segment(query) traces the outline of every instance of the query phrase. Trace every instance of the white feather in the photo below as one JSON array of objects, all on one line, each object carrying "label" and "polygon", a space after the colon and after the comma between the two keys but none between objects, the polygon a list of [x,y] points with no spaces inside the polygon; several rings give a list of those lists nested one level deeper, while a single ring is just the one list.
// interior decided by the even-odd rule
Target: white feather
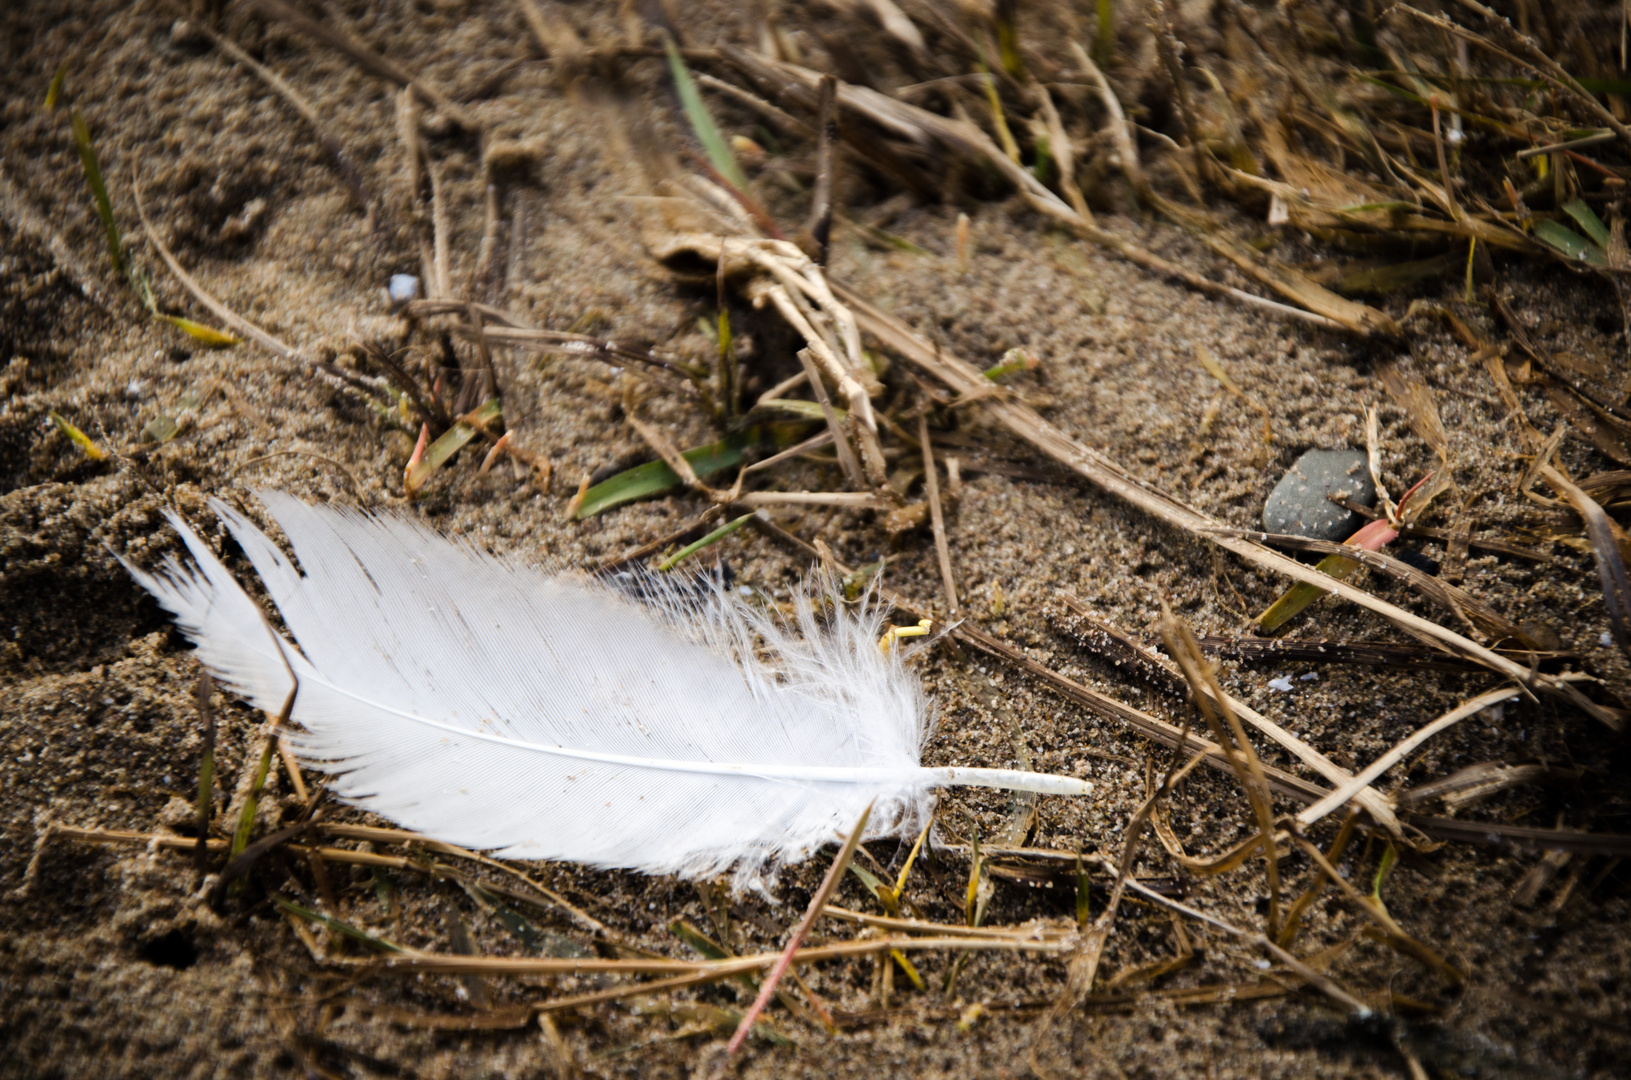
[{"label": "white feather", "polygon": [[553,859],[701,878],[735,868],[739,885],[768,866],[798,859],[847,830],[873,802],[871,836],[916,830],[931,809],[930,788],[959,783],[1073,794],[1089,791],[1086,781],[1003,770],[924,768],[918,762],[930,710],[915,678],[879,646],[880,612],[841,610],[821,623],[804,603],[797,634],[719,588],[691,603],[671,589],[646,606],[579,574],[553,575],[493,557],[405,519],[307,505],[286,494],[258,492],[290,542],[299,567],[241,514],[217,500],[211,504],[253,564],[299,648],[276,636],[259,608],[180,515],[168,515],[195,560],[190,567],[170,557],[157,575],[126,567],[177,619],[204,663],[226,687],[264,711],[280,710],[296,674],[293,745],[303,762],[329,773],[339,797],[437,839],[514,858]]}]

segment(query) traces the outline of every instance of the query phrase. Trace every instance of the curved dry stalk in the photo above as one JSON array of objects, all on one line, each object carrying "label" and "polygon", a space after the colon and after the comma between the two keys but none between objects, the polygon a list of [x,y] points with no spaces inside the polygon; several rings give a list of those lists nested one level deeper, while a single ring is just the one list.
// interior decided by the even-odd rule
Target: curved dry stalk
[{"label": "curved dry stalk", "polygon": [[197,300],[225,324],[281,358],[306,362],[306,358],[293,348],[237,314],[210,294],[189,274],[184,270],[169,249],[158,238],[145,211],[139,179],[133,170],[132,175],[132,194],[145,235],[175,276]]},{"label": "curved dry stalk", "polygon": [[338,139],[328,131],[314,105],[276,72],[258,62],[231,40],[218,34],[202,19],[191,24],[228,57],[258,77],[280,95],[312,128],[323,148],[333,160],[342,180],[365,214],[371,210],[371,200],[359,169]]},{"label": "curved dry stalk", "polygon": [[1369,1016],[1373,1010],[1344,990],[1329,977],[1317,971],[1266,936],[1238,928],[1229,923],[1164,896],[1134,880],[1128,880],[1128,887],[1147,900],[1258,946],[1312,985],[1319,989],[1335,1002],[1361,1017]]},{"label": "curved dry stalk", "polygon": [[1389,914],[1379,900],[1364,895],[1333,866],[1320,849],[1305,837],[1294,831],[1290,837],[1309,857],[1323,874],[1369,918],[1381,929],[1389,945],[1416,958],[1446,977],[1450,981],[1458,984],[1465,981],[1466,974],[1449,963],[1434,949],[1405,932]]},{"label": "curved dry stalk", "polygon": [[1338,789],[1297,815],[1297,821],[1304,826],[1310,825],[1348,802],[1395,764],[1428,739],[1451,726],[1491,706],[1518,696],[1514,689],[1505,687],[1476,696],[1423,727],[1382,755]]},{"label": "curved dry stalk", "polygon": [[[1286,729],[1219,688],[1219,707],[1227,707],[1333,784],[1343,786],[1352,781],[1352,774]],[[1175,680],[1179,677],[1165,664],[1124,635],[1094,619],[1095,625],[1148,672]],[[1353,796],[1377,823],[1396,836],[1401,832],[1390,801],[1378,792],[1364,790]],[[1071,594],[1061,592],[1060,597],[1076,614],[1092,620],[1092,615],[1081,601]],[[1209,696],[1214,692],[1207,687],[1204,692]],[[1188,684],[1177,682],[1179,688]]]},{"label": "curved dry stalk", "polygon": [[1267,918],[1269,938],[1278,936],[1280,921],[1280,879],[1272,802],[1262,765],[1217,679],[1214,667],[1205,660],[1188,625],[1173,615],[1163,599],[1163,621],[1161,632],[1169,654],[1178,664],[1191,688],[1196,703],[1236,772],[1237,778],[1247,797],[1258,824],[1257,840],[1263,851],[1269,892]]}]

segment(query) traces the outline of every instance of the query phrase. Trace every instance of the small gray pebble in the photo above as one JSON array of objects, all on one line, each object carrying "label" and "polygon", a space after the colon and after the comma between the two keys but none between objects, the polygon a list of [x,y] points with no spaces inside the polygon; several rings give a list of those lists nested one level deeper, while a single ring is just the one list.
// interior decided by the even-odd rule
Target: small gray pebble
[{"label": "small gray pebble", "polygon": [[1329,501],[1328,494],[1342,493],[1367,506],[1375,505],[1376,494],[1363,452],[1350,449],[1335,450],[1310,450],[1302,455],[1273,489],[1265,504],[1262,516],[1264,531],[1340,542],[1347,539],[1365,523],[1364,518]]}]

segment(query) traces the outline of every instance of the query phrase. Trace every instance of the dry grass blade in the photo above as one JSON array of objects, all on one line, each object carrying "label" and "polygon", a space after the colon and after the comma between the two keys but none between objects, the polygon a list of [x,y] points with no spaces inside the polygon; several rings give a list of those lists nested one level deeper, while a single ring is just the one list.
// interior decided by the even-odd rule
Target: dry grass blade
[{"label": "dry grass blade", "polygon": [[1518,697],[1512,688],[1500,688],[1474,697],[1420,729],[1377,758],[1351,780],[1314,805],[1306,808],[1296,816],[1302,826],[1310,825],[1349,802],[1355,794],[1371,783],[1430,738],[1459,722],[1489,707]]},{"label": "dry grass blade", "polygon": [[816,179],[807,227],[813,249],[811,253],[816,262],[823,267],[827,265],[834,205],[838,136],[835,96],[837,80],[827,75],[819,83],[818,128],[819,134]]},{"label": "dry grass blade", "polygon": [[926,415],[919,417],[918,434],[923,460],[926,493],[930,509],[932,528],[939,566],[948,606],[948,613],[955,616],[959,609],[958,597],[951,561],[937,473],[931,445]]},{"label": "dry grass blade", "polygon": [[737,1052],[771,997],[783,974],[787,971],[802,943],[838,886],[859,844],[873,807],[868,805],[813,896],[802,920],[791,936],[786,947],[765,979],[755,1000],[743,1017],[727,1048],[727,1056],[732,1056]]},{"label": "dry grass blade", "polygon": [[865,479],[853,448],[818,372],[810,348],[798,349],[797,356],[804,369],[806,380],[819,406],[842,470],[851,487],[859,489],[865,487]]},{"label": "dry grass blade", "polygon": [[437,109],[468,132],[479,133],[481,128],[470,114],[439,89],[334,27],[309,16],[281,0],[249,0],[250,5],[267,18],[284,22],[312,38],[347,55],[363,69],[400,87],[409,88],[420,98]]},{"label": "dry grass blade", "polygon": [[1246,737],[1244,730],[1216,679],[1212,666],[1203,656],[1188,625],[1167,610],[1163,601],[1164,615],[1161,631],[1168,653],[1178,664],[1192,689],[1195,701],[1226,754],[1249,801],[1259,829],[1258,839],[1264,854],[1269,891],[1267,919],[1269,938],[1279,935],[1280,880],[1271,797],[1261,763]]},{"label": "dry grass blade", "polygon": [[1512,787],[1543,782],[1578,783],[1586,771],[1580,768],[1566,768],[1538,762],[1516,763],[1505,761],[1489,761],[1464,767],[1447,776],[1412,787],[1395,795],[1400,806],[1413,806],[1436,799],[1442,799],[1451,810],[1458,810]]},{"label": "dry grass blade", "polygon": [[198,833],[195,852],[195,863],[200,879],[207,871],[207,842],[213,805],[216,728],[215,716],[211,703],[213,682],[207,670],[202,670],[195,688],[194,703],[202,723],[203,745],[200,758],[199,780],[196,807]]},{"label": "dry grass blade", "polygon": [[1436,839],[1496,846],[1510,844],[1518,847],[1573,851],[1581,854],[1631,857],[1631,835],[1601,833],[1564,829],[1551,829],[1411,814],[1405,814],[1402,821]]},{"label": "dry grass blade", "polygon": [[1397,360],[1380,364],[1378,373],[1384,386],[1397,404],[1404,409],[1416,434],[1433,449],[1447,466],[1450,456],[1448,436],[1437,406],[1426,383],[1415,375],[1405,372]]},{"label": "dry grass blade", "polygon": [[[1389,668],[1465,672],[1479,669],[1469,663],[1449,657],[1440,650],[1428,646],[1357,640],[1287,640],[1280,638],[1233,638],[1209,636],[1198,639],[1203,652],[1251,665],[1318,664],[1347,664]],[[1501,653],[1519,661],[1551,661],[1574,655],[1569,652],[1537,653],[1532,650],[1505,649]]]},{"label": "dry grass blade", "polygon": [[596,573],[606,573],[646,558],[676,543],[686,540],[703,527],[723,514],[723,507],[717,504],[709,507],[682,527],[670,533],[602,561],[594,568]]},{"label": "dry grass blade", "polygon": [[829,904],[823,910],[824,916],[844,922],[875,927],[893,932],[916,933],[944,936],[965,936],[977,938],[1003,940],[1016,937],[1046,940],[1065,937],[1065,933],[1044,924],[1007,928],[935,923],[920,920],[885,917],[856,912]]}]

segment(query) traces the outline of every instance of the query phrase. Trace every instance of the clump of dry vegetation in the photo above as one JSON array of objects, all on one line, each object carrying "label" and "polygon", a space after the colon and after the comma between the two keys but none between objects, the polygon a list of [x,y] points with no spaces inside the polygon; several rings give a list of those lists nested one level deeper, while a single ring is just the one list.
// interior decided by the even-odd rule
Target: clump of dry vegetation
[{"label": "clump of dry vegetation", "polygon": [[[1015,673],[1026,689],[1141,737],[1136,758],[1083,742],[1064,753],[1116,760],[1134,790],[1115,845],[1041,825],[1036,795],[983,804],[949,799],[934,827],[893,854],[852,843],[820,867],[807,921],[709,885],[695,890],[703,920],[666,910],[666,949],[629,927],[596,889],[369,822],[326,802],[322,782],[283,748],[271,717],[225,787],[214,756],[219,695],[197,684],[202,757],[169,766],[199,780],[189,811],[119,829],[43,822],[10,903],[50,903],[54,862],[88,845],[146,846],[178,891],[234,926],[276,924],[280,989],[261,1002],[281,1045],[307,1076],[397,1074],[329,1029],[340,1020],[405,1033],[534,1032],[555,1075],[641,1070],[641,1060],[713,1070],[851,1041],[933,1020],[953,1040],[1001,1012],[1036,1076],[1069,1075],[1091,1059],[1100,1017],[1313,1000],[1331,1028],[1306,1040],[1370,1047],[1393,1073],[1497,1075],[1538,1065],[1457,1031],[1476,971],[1402,915],[1395,867],[1431,868],[1468,844],[1520,852],[1529,869],[1505,904],[1577,920],[1625,893],[1624,659],[1593,662],[1549,626],[1512,618],[1466,578],[1469,559],[1494,558],[1573,575],[1569,554],[1590,555],[1615,646],[1631,656],[1631,545],[1619,520],[1631,498],[1631,300],[1624,200],[1631,156],[1623,13],[1613,4],[1378,4],[1100,3],[1091,11],[1020,2],[836,0],[808,11],[763,4],[694,20],[680,5],[624,5],[619,22],[541,0],[517,0],[530,39],[489,76],[495,85],[525,64],[546,73],[550,91],[607,117],[606,139],[650,184],[604,206],[696,301],[704,350],[605,334],[592,311],[568,327],[537,326],[511,302],[529,224],[516,188],[543,148],[490,131],[478,107],[404,65],[322,4],[252,0],[165,12],[174,38],[232,59],[286,104],[290,136],[315,143],[380,246],[417,262],[418,296],[401,296],[384,331],[319,345],[285,343],[185,269],[136,167],[104,174],[65,59],[44,107],[64,111],[108,247],[63,263],[125,316],[155,317],[202,347],[260,351],[303,371],[412,444],[390,492],[443,507],[495,467],[583,522],[656,495],[683,498],[688,520],[588,568],[675,571],[747,537],[830,569],[856,595],[879,574],[903,636],[930,637],[919,657]],[[1028,207],[1030,226],[1300,331],[1357,342],[1429,464],[1395,502],[1382,481],[1402,457],[1371,411],[1366,437],[1382,503],[1367,528],[1344,545],[1254,532],[1200,510],[1048,417],[1028,352],[968,359],[830,272],[837,231],[880,253],[922,253],[890,223],[911,206],[965,207],[1007,200]],[[1069,591],[1047,598],[1059,634],[1120,685],[1094,684],[984,625],[1004,616],[1003,594],[974,602],[947,533],[966,476],[1009,468],[1080,482],[1135,510],[1149,529],[1198,541],[1288,590],[1257,616],[1208,636],[1168,609],[1145,638]],[[1228,687],[1236,666],[1402,670],[1461,699],[1375,753],[1273,718]],[[565,358],[618,373],[619,415],[649,452],[596,475],[569,475],[506,409],[505,365]],[[375,169],[249,41],[277,32],[393,88],[396,126]],[[1438,404],[1446,392],[1495,405],[1524,455],[1506,498],[1538,509],[1527,536],[1484,528]],[[1435,776],[1416,773],[1431,740],[1511,706],[1570,733],[1571,759],[1506,751]],[[202,386],[124,445],[57,410],[49,418],[91,469],[135,468],[193,433],[204,405],[239,393],[223,381]],[[936,595],[896,593],[883,562],[846,566],[836,534],[854,527],[934,554]],[[1594,1014],[1506,992],[1506,1002],[1594,1032],[1593,1070],[1624,1060],[1622,1006]],[[1534,281],[1571,276],[1601,311],[1542,332],[1523,305]],[[641,116],[630,72],[660,69],[672,124]],[[480,235],[454,235],[453,172],[481,190]],[[995,955],[1031,990],[985,1005],[974,984]],[[1196,365],[1253,410],[1271,447],[1276,418],[1207,353]],[[1442,386],[1426,363],[1450,341],[1466,351],[1473,385]],[[1164,222],[1216,260],[1190,260],[1149,244],[1138,218]],[[973,414],[1016,448],[1005,466],[964,431]],[[366,504],[365,464],[276,449],[319,458]],[[124,235],[108,190],[132,197],[145,245]],[[1430,569],[1390,552],[1412,539],[1443,549]],[[949,229],[946,259],[969,264],[968,216]],[[790,528],[785,509],[821,510],[830,535]],[[1480,813],[1514,791],[1535,794],[1519,816]],[[20,195],[0,191],[16,232],[51,228],[16,216]],[[414,904],[452,894],[439,926]],[[1327,630],[1340,604],[1366,613]]]}]

